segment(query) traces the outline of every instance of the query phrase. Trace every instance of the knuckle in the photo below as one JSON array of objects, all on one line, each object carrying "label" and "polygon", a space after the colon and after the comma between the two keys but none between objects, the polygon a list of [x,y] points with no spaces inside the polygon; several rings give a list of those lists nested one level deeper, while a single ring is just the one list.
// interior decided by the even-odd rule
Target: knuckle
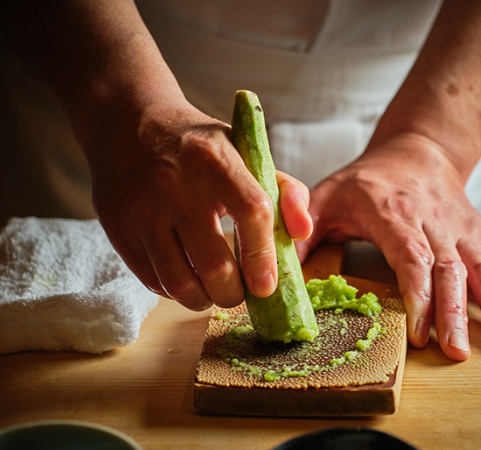
[{"label": "knuckle", "polygon": [[407,238],[402,247],[404,255],[404,263],[420,266],[419,265],[425,266],[432,267],[434,263],[434,255],[432,251],[428,246],[421,242],[417,240],[411,238]]},{"label": "knuckle", "polygon": [[434,261],[434,270],[439,277],[445,278],[452,279],[456,281],[462,281],[467,279],[467,269],[463,262],[459,260],[453,259],[442,259]]},{"label": "knuckle", "polygon": [[274,211],[273,213],[272,201],[268,195],[264,193],[260,193],[260,194],[253,196],[247,201],[245,205],[245,209],[246,217],[249,223],[254,224],[269,224],[273,223]]},{"label": "knuckle", "polygon": [[466,311],[463,305],[460,304],[455,302],[446,302],[443,306],[443,314],[448,315],[446,316],[466,317]]},{"label": "knuckle", "polygon": [[217,154],[217,143],[200,135],[196,134],[192,134],[185,139],[184,144],[185,148],[190,152],[190,156],[195,156],[201,154],[207,157]]},{"label": "knuckle", "polygon": [[233,264],[231,262],[219,257],[213,257],[209,258],[205,258],[200,265],[200,267],[198,268],[201,279],[204,279],[209,282],[215,281],[219,282],[227,279],[231,276],[234,270]]},{"label": "knuckle", "polygon": [[187,166],[194,170],[198,171],[201,166],[206,172],[211,173],[216,180],[225,180],[226,174],[230,174],[233,170],[235,165],[232,162],[230,150],[220,139],[207,139],[203,136],[193,136],[188,139],[183,151],[183,160]]},{"label": "knuckle", "polygon": [[268,267],[267,266],[270,264],[272,253],[272,246],[268,246],[263,249],[249,250],[244,251],[242,255],[242,259],[243,263],[247,262],[249,264],[254,264]]},{"label": "knuckle", "polygon": [[172,298],[180,300],[188,300],[195,297],[197,293],[196,286],[191,281],[187,279],[179,280],[174,282],[166,283],[162,284],[164,289]]},{"label": "knuckle", "polygon": [[191,133],[184,138],[183,146],[189,157],[197,160],[214,161],[223,160],[222,155],[224,147],[222,140],[212,133],[202,134],[204,133]]}]

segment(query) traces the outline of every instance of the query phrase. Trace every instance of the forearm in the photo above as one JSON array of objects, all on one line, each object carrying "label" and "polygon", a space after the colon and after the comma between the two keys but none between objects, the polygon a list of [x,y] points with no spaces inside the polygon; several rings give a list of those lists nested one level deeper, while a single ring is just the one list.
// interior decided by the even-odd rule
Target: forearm
[{"label": "forearm", "polygon": [[[231,142],[229,126],[204,114],[188,103],[131,0],[25,0],[19,5],[15,3],[3,17],[3,32],[16,51],[36,70],[68,117],[90,164],[93,184],[93,201],[100,221],[115,248],[132,271],[145,285],[159,294],[168,296],[195,310],[204,309],[214,303],[224,307],[237,306],[244,298],[244,291],[236,262],[223,234],[219,218],[227,212],[234,218],[239,239],[243,270],[251,291],[258,296],[268,296],[274,291],[277,268],[272,228],[266,226],[272,219],[272,201],[248,170]],[[280,175],[281,201],[287,228],[292,237],[302,239],[310,232],[310,219],[300,183]]]},{"label": "forearm", "polygon": [[120,128],[128,121],[137,120],[154,104],[157,117],[164,115],[166,120],[171,112],[187,103],[176,81],[163,59],[156,45],[141,19],[133,2],[129,0],[106,1],[100,0],[63,0],[59,1],[25,1],[12,7],[4,19],[4,34],[8,42],[20,56],[38,75],[41,81],[45,84],[72,124],[77,137],[86,151],[91,147],[87,144],[100,129],[114,126]]},{"label": "forearm", "polygon": [[465,182],[481,153],[481,2],[447,0],[442,7],[429,36],[416,62],[404,83],[381,119],[368,151],[379,151],[384,141],[396,134],[415,134],[434,142],[459,172],[461,181]]}]

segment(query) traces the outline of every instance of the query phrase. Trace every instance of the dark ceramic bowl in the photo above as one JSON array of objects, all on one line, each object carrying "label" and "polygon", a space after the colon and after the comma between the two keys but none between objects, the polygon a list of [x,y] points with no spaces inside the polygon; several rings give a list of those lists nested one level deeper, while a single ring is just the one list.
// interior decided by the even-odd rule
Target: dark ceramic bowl
[{"label": "dark ceramic bowl", "polygon": [[79,421],[40,421],[22,424],[0,430],[0,450],[7,450],[128,450],[143,450],[138,444],[127,436],[113,429],[95,424]]},{"label": "dark ceramic bowl", "polygon": [[371,429],[356,427],[340,427],[336,428],[330,428],[313,432],[299,437],[284,443],[272,450],[352,450],[416,450],[414,447],[399,439],[386,433]]}]

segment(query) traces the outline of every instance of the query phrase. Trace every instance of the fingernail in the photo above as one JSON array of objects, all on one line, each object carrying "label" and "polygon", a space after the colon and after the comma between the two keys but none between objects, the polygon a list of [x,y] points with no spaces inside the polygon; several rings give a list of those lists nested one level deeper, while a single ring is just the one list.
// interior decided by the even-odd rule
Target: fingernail
[{"label": "fingernail", "polygon": [[469,350],[469,345],[467,336],[465,332],[458,330],[454,330],[449,336],[448,342],[450,346],[456,347],[457,348],[463,351],[468,352]]},{"label": "fingernail", "polygon": [[415,333],[420,340],[423,344],[426,344],[429,338],[429,334],[430,328],[428,321],[424,318],[419,318],[416,325],[415,332]]},{"label": "fingernail", "polygon": [[147,286],[148,290],[157,295],[167,299],[172,300],[172,299],[164,290],[155,288],[156,287]]},{"label": "fingernail", "polygon": [[177,302],[184,307],[188,309],[193,311],[200,312],[207,310],[213,305],[211,301],[196,303],[194,304],[177,299],[176,300]]},{"label": "fingernail", "polygon": [[272,272],[261,272],[263,273],[258,273],[254,275],[251,279],[251,284],[253,287],[254,294],[260,297],[266,297],[272,294],[276,287],[274,279]]},{"label": "fingernail", "polygon": [[203,311],[207,310],[212,307],[213,303],[212,302],[208,302],[201,305],[200,304],[198,311]]}]

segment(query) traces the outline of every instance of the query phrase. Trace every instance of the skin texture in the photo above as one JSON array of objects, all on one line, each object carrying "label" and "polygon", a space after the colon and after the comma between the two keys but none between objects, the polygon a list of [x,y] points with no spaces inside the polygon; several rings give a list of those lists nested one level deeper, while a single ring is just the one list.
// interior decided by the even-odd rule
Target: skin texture
[{"label": "skin texture", "polygon": [[448,2],[444,5],[423,50],[408,77],[382,118],[372,139],[363,155],[348,167],[335,174],[312,190],[310,210],[314,220],[314,232],[311,238],[297,247],[301,260],[322,239],[340,240],[362,238],[373,242],[384,254],[396,274],[408,313],[408,336],[411,343],[419,348],[426,344],[430,326],[434,322],[440,344],[446,355],[455,360],[463,360],[469,357],[466,305],[468,287],[477,303],[481,305],[481,218],[466,199],[463,189],[470,172],[481,154],[480,70],[481,6],[479,2]]},{"label": "skin texture", "polygon": [[[228,308],[242,302],[244,294],[236,264],[224,238],[218,219],[226,213],[234,218],[241,241],[243,267],[251,291],[262,298],[272,293],[278,280],[272,229],[272,204],[247,170],[230,142],[230,127],[196,109],[187,101],[138,14],[133,1],[77,0],[28,0],[11,2],[0,19],[3,36],[38,76],[67,117],[88,160],[93,180],[93,201],[100,221],[116,250],[139,279],[153,291],[176,300],[190,309],[202,310],[214,303]],[[421,347],[427,342],[429,327],[434,320],[442,350],[453,360],[468,359],[466,300],[468,287],[481,305],[481,218],[464,197],[463,187],[481,152],[480,144],[481,2],[447,0],[411,73],[385,113],[367,149],[358,160],[318,185],[309,193],[301,182],[278,172],[282,209],[288,231],[297,240],[309,239],[297,245],[301,262],[322,239],[340,241],[352,238],[368,239],[381,249],[397,276],[408,312],[408,338],[413,345]]]},{"label": "skin texture", "polygon": [[[271,200],[248,171],[230,140],[230,126],[204,114],[188,103],[131,1],[66,0],[62,2],[31,0],[12,4],[4,16],[2,29],[7,40],[44,83],[68,119],[89,162],[93,185],[93,201],[99,219],[113,245],[129,267],[150,290],[176,300],[190,309],[203,311],[214,303],[226,307],[236,306],[244,300],[243,288],[235,261],[221,231],[220,218],[227,213],[235,219],[242,244],[241,250],[245,273],[249,275],[250,288],[258,296],[270,296],[278,282],[274,241],[270,224],[273,220]],[[312,230],[312,221],[307,211],[309,193],[303,184],[287,175],[278,173],[283,207],[292,211],[286,224],[293,239],[306,239]]]}]

